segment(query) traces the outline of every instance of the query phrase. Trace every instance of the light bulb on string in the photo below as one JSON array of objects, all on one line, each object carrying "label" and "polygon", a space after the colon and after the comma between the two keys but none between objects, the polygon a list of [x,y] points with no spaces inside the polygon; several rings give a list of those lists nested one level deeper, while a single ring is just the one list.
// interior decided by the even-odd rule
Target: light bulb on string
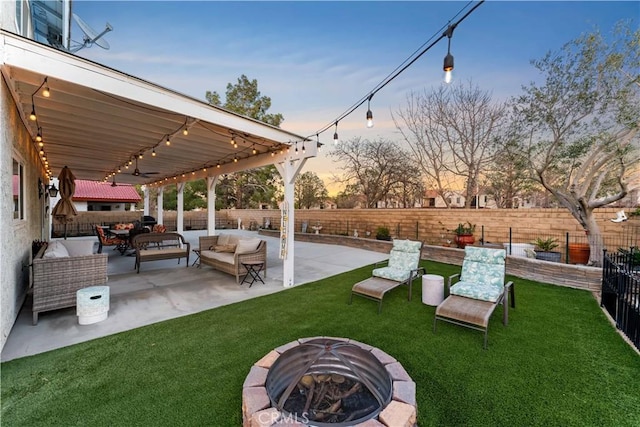
[{"label": "light bulb on string", "polygon": [[44,88],[43,93],[42,93],[45,98],[49,98],[51,93],[47,82],[47,77],[45,77],[44,84]]},{"label": "light bulb on string", "polygon": [[333,137],[334,144],[337,145],[339,139],[337,131],[338,123],[336,120],[335,125],[335,131]]},{"label": "light bulb on string", "polygon": [[447,84],[451,83],[452,79],[452,72],[454,68],[454,59],[452,54],[451,56],[450,49],[451,39],[455,26],[450,25],[447,29],[444,34],[448,39],[448,45],[447,54],[444,59],[443,69],[444,73],[444,80]]},{"label": "light bulb on string", "polygon": [[371,94],[368,99],[368,109],[366,113],[366,124],[367,128],[372,128],[374,125],[373,120],[373,116],[372,112],[370,108],[370,102],[373,96],[373,94]]}]

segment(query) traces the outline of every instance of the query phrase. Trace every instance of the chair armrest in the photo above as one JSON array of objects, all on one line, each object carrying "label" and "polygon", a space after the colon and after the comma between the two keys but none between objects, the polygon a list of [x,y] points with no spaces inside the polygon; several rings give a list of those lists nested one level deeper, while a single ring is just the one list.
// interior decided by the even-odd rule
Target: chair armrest
[{"label": "chair armrest", "polygon": [[454,284],[453,279],[457,278],[459,279],[455,281],[457,282],[459,280],[460,274],[458,274],[460,273],[449,276],[448,281],[448,289],[450,289],[453,284]]},{"label": "chair armrest", "polygon": [[511,295],[510,301],[512,308],[515,308],[515,298],[514,285],[512,281],[509,281],[504,287],[504,292],[503,299],[509,297],[508,292],[510,292],[510,297]]},{"label": "chair armrest", "polygon": [[388,264],[389,260],[388,259],[386,260],[380,261],[375,263],[374,266],[374,268],[377,268],[385,264]]}]

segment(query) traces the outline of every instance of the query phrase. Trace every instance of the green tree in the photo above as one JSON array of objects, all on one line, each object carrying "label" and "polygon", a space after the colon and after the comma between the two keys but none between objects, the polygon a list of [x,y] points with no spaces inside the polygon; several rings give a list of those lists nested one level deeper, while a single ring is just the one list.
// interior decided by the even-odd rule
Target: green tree
[{"label": "green tree", "polygon": [[295,205],[296,210],[304,208],[309,209],[315,206],[321,205],[328,197],[328,192],[322,180],[313,172],[307,171],[301,175],[296,179],[294,191]]},{"label": "green tree", "polygon": [[513,100],[513,113],[512,124],[519,139],[522,152],[526,156],[532,176],[570,212],[587,232],[591,250],[590,264],[598,265],[602,256],[600,231],[593,214],[594,209],[605,206],[623,198],[629,191],[627,181],[630,175],[630,166],[638,162],[638,132],[640,128],[640,29],[631,30],[629,24],[620,23],[613,32],[613,39],[610,43],[596,30],[564,45],[559,52],[549,52],[543,58],[531,62],[545,77],[541,84],[532,83],[522,89],[525,93]]},{"label": "green tree", "polygon": [[[282,182],[274,166],[268,166],[262,168],[230,174],[217,185],[216,192],[217,196],[216,203],[216,208],[257,208],[262,204],[275,205],[274,200],[278,190],[278,183]],[[281,113],[271,114],[266,111],[271,107],[271,98],[267,96],[262,96],[258,88],[257,79],[249,80],[243,73],[235,85],[228,83],[226,89],[225,100],[223,104],[217,91],[207,91],[205,97],[209,103],[277,127],[285,120]]]},{"label": "green tree", "polygon": [[215,91],[207,91],[205,96],[209,104],[219,106],[234,112],[250,117],[277,127],[279,127],[284,120],[283,114],[270,114],[266,112],[271,106],[271,98],[267,96],[262,96],[258,88],[258,83],[256,79],[249,80],[243,73],[235,85],[227,84],[225,103],[221,102],[220,95]]}]

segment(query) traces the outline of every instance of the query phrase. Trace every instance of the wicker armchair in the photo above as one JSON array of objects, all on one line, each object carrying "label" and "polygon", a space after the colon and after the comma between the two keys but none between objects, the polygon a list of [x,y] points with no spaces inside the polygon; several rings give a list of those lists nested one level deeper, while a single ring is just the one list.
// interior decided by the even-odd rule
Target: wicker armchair
[{"label": "wicker armchair", "polygon": [[44,244],[35,256],[33,262],[33,325],[38,324],[38,313],[63,308],[76,306],[76,291],[83,288],[96,285],[104,285],[107,281],[107,264],[108,258],[107,254],[93,254],[94,241],[84,240],[79,241],[68,240],[56,242],[67,247],[69,256],[42,258],[48,246]]}]

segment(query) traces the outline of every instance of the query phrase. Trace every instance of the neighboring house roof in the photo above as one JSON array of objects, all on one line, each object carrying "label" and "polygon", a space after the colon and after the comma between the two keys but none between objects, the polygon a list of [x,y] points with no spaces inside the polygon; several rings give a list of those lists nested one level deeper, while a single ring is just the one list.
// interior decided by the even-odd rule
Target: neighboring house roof
[{"label": "neighboring house roof", "polygon": [[134,186],[127,184],[118,184],[114,186],[110,183],[85,180],[75,180],[76,189],[72,198],[75,201],[97,201],[120,202],[140,202],[141,198]]}]

